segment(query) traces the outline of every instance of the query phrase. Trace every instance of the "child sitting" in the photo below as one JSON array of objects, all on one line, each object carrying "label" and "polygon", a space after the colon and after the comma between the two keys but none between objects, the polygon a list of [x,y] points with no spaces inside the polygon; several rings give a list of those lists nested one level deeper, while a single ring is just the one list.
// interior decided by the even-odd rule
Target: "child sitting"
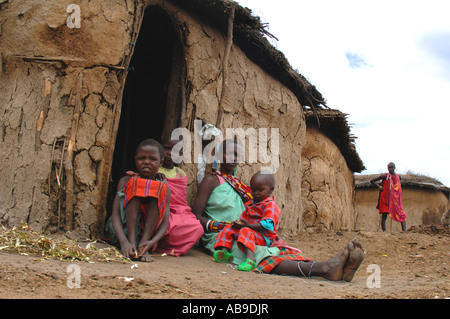
[{"label": "child sitting", "polygon": [[160,241],[157,248],[158,252],[176,256],[184,255],[195,245],[204,233],[203,228],[200,222],[192,212],[187,202],[187,190],[188,178],[186,173],[180,168],[174,165],[172,158],[172,148],[181,140],[172,140],[170,132],[164,134],[161,141],[164,153],[163,165],[159,169],[159,173],[164,174],[167,178],[165,182],[171,191],[170,214],[168,228],[165,235]]},{"label": "child sitting", "polygon": [[128,258],[140,258],[141,261],[153,261],[149,254],[149,250],[154,250],[156,246],[167,230],[170,212],[169,208],[171,195],[168,187],[162,182],[156,181],[156,176],[163,161],[163,150],[160,144],[156,140],[149,139],[140,143],[136,149],[135,160],[137,171],[139,173],[129,172],[119,180],[118,187],[118,192],[114,200],[111,218],[106,227],[106,231],[110,234],[112,241],[120,244],[121,253]]},{"label": "child sitting", "polygon": [[225,227],[217,236],[214,247],[216,250],[213,255],[216,262],[232,262],[233,258],[230,252],[234,241],[236,240],[238,246],[246,255],[246,260],[242,263],[238,265],[238,270],[245,271],[250,271],[255,268],[254,255],[255,246],[271,246],[272,242],[277,239],[277,227],[279,222],[280,210],[271,195],[274,189],[275,183],[274,175],[269,173],[257,172],[251,179],[250,183],[252,199],[245,204],[245,210],[242,214],[239,221],[235,221]]}]

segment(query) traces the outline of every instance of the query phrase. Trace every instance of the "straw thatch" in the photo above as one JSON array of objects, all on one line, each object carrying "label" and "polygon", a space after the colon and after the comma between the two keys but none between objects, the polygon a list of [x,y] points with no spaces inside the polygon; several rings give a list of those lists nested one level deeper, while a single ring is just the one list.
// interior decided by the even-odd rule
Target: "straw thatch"
[{"label": "straw thatch", "polygon": [[302,106],[308,106],[316,108],[326,107],[326,101],[318,90],[307,79],[292,68],[284,54],[272,46],[266,37],[276,38],[267,31],[267,24],[262,23],[260,18],[252,15],[252,11],[248,8],[245,8],[233,1],[227,0],[217,0],[213,1],[205,0],[170,0],[175,4],[197,18],[201,21],[217,29],[226,35],[228,26],[228,11],[232,6],[236,6],[235,9],[233,40],[235,45],[239,46],[249,59],[258,65],[269,74],[275,78],[288,88],[296,95]]}]

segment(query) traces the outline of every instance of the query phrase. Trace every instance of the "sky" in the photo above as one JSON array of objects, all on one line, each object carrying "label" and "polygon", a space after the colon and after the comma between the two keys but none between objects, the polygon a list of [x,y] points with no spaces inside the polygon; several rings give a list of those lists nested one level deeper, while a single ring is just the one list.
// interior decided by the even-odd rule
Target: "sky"
[{"label": "sky", "polygon": [[349,114],[348,121],[351,126],[351,133],[357,136],[356,149],[366,168],[361,174],[375,174],[387,172],[387,163],[394,162],[400,175],[409,172],[433,177],[450,188],[450,51],[450,1],[446,0],[397,0],[393,1],[379,0],[313,0],[236,0],[241,6],[250,8],[254,14],[269,24],[268,29],[279,41],[268,39],[279,50],[284,53],[292,67],[309,80],[326,99],[328,107]]}]

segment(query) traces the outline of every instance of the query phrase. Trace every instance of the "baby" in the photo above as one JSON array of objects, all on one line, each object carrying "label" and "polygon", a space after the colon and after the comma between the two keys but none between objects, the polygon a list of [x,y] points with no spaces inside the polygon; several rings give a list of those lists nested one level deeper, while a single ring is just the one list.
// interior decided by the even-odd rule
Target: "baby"
[{"label": "baby", "polygon": [[216,250],[214,253],[214,259],[218,262],[232,262],[233,258],[230,252],[234,241],[236,241],[239,249],[246,254],[246,260],[238,266],[238,270],[245,271],[252,271],[255,267],[254,254],[255,246],[271,246],[272,242],[278,238],[277,229],[280,215],[280,211],[272,196],[275,184],[275,179],[273,174],[259,171],[251,179],[250,183],[252,199],[245,204],[245,210],[242,214],[239,221],[236,221],[225,227],[217,236],[214,247]]}]

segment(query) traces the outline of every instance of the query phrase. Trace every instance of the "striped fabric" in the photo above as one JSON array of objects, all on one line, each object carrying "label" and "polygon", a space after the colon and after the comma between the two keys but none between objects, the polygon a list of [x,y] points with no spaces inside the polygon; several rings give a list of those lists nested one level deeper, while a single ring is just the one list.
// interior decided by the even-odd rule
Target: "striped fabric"
[{"label": "striped fabric", "polygon": [[[167,186],[162,182],[157,181],[148,179],[144,179],[137,176],[133,176],[128,182],[125,187],[123,191],[124,195],[124,209],[130,200],[135,197],[147,198],[150,197],[157,198],[158,202],[158,209],[159,215],[157,223],[157,228],[161,222],[164,215],[165,209],[168,202]],[[141,228],[144,229],[144,223],[148,209],[148,203],[141,202],[140,213],[142,214],[141,223]]]},{"label": "striped fabric", "polygon": [[271,273],[275,267],[279,265],[282,261],[286,260],[303,261],[308,261],[312,260],[306,257],[302,253],[297,250],[293,250],[287,247],[280,247],[280,254],[276,256],[270,256],[263,259],[253,271],[267,273]]},{"label": "striped fabric", "polygon": [[236,177],[219,171],[215,171],[214,174],[221,177],[232,186],[235,191],[240,195],[244,203],[252,199],[251,190],[249,186]]},{"label": "striped fabric", "polygon": [[228,224],[217,236],[214,247],[215,249],[226,248],[230,250],[232,249],[233,243],[235,241],[237,241],[238,246],[242,251],[244,247],[250,249],[253,253],[256,245],[265,246],[266,242],[263,236],[258,232],[254,231],[247,227],[244,227],[240,229],[235,228]]},{"label": "striped fabric", "polygon": [[245,205],[245,210],[242,214],[240,219],[246,221],[247,223],[254,224],[260,223],[263,220],[268,220],[272,221],[273,225],[273,229],[265,229],[262,235],[272,243],[277,237],[277,230],[279,222],[280,214],[280,210],[272,197],[268,197],[260,202],[256,203],[252,200],[248,201]]},{"label": "striped fabric", "polygon": [[269,197],[262,201],[257,203],[252,200],[248,201],[245,205],[245,210],[241,215],[240,220],[245,221],[249,224],[259,224],[263,220],[271,220],[273,227],[272,229],[266,229],[261,233],[246,227],[239,229],[235,228],[230,225],[226,226],[223,230],[219,232],[214,245],[215,249],[222,247],[231,249],[234,241],[237,241],[239,247],[242,251],[245,246],[254,253],[255,245],[264,246],[269,246],[278,237],[276,232],[279,221],[280,211],[272,197]]}]

